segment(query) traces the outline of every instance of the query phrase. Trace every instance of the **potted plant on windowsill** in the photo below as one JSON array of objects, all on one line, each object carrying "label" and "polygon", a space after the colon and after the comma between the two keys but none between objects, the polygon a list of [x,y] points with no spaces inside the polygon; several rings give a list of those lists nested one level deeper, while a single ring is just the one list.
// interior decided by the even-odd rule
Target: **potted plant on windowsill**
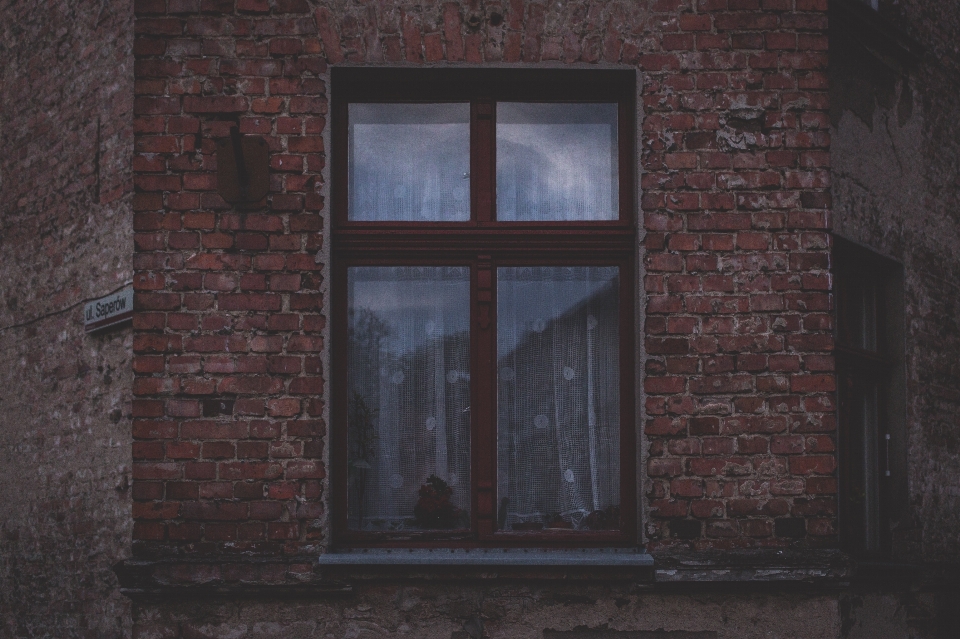
[{"label": "potted plant on windowsill", "polygon": [[461,510],[451,502],[453,490],[444,480],[435,475],[430,475],[419,491],[419,498],[414,508],[414,512],[416,523],[420,528],[452,528],[456,526],[460,518]]}]

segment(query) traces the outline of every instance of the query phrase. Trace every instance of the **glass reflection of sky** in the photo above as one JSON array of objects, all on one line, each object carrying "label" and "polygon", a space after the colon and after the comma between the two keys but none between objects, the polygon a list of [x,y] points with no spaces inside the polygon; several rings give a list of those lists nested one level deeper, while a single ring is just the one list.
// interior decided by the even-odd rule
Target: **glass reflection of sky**
[{"label": "glass reflection of sky", "polygon": [[364,309],[375,313],[378,318],[389,325],[389,336],[380,346],[397,355],[409,354],[424,346],[428,340],[451,336],[469,329],[470,267],[353,267],[348,270],[348,308],[354,312]]},{"label": "glass reflection of sky", "polygon": [[611,220],[618,218],[617,104],[572,104],[498,103],[497,108],[497,219],[507,221]]},{"label": "glass reflection of sky", "polygon": [[498,356],[502,357],[510,353],[533,332],[540,332],[550,327],[551,323],[611,286],[615,287],[618,279],[618,267],[510,267],[498,269],[497,295],[498,303]]}]

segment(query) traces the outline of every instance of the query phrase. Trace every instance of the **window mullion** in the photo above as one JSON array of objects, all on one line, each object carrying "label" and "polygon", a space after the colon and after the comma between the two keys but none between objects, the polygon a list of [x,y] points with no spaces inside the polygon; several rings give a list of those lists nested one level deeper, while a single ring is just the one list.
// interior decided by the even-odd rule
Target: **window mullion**
[{"label": "window mullion", "polygon": [[[493,377],[495,365],[495,280],[491,256],[485,252],[478,256],[474,287],[472,328],[475,343],[473,387],[474,396],[472,413],[473,429],[474,506],[479,538],[490,538],[496,530],[495,486],[496,470],[496,420]],[[471,166],[471,184],[474,221],[480,225],[488,225],[494,222],[494,103],[488,96],[472,101]]]},{"label": "window mullion", "polygon": [[489,537],[495,532],[496,422],[493,381],[495,364],[495,316],[496,312],[494,267],[490,255],[480,255],[476,267],[474,290],[472,330],[474,334],[475,351],[472,384],[474,396],[471,412],[474,447],[473,453],[475,510],[477,519],[478,532],[481,538]]},{"label": "window mullion", "polygon": [[471,178],[472,200],[474,207],[473,219],[482,225],[491,223],[494,218],[493,205],[494,181],[493,177],[494,157],[494,102],[487,97],[472,101],[471,165]]}]

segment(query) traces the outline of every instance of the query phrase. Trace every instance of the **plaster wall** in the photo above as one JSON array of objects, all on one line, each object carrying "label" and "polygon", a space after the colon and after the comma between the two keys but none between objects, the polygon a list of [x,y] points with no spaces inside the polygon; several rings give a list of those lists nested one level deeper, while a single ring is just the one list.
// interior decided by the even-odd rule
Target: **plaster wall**
[{"label": "plaster wall", "polygon": [[910,2],[896,22],[912,37],[928,47],[914,64],[874,53],[837,33],[832,34],[831,78],[833,199],[833,227],[835,232],[902,263],[904,271],[907,460],[906,503],[896,519],[896,558],[931,562],[960,560],[960,453],[960,251],[960,110],[955,99],[960,86],[960,57],[946,45],[946,33],[960,34],[960,8],[955,4]]},{"label": "plaster wall", "polygon": [[136,605],[135,614],[142,637],[263,639],[277,637],[321,639],[377,639],[387,637],[415,637],[419,639],[538,639],[545,637],[576,639],[757,639],[775,637],[833,638],[839,635],[839,617],[836,597],[788,594],[705,594],[701,596],[642,593],[627,587],[505,584],[492,587],[458,584],[454,589],[436,584],[381,584],[364,587],[344,601],[314,602],[187,602],[179,606]]},{"label": "plaster wall", "polygon": [[133,138],[132,5],[121,0],[0,2],[0,140],[0,392],[0,637],[112,638],[130,636],[130,602],[119,593],[111,566],[129,554],[131,533],[130,463],[131,328],[90,336],[83,333],[82,302],[111,292],[132,278],[131,161]]}]

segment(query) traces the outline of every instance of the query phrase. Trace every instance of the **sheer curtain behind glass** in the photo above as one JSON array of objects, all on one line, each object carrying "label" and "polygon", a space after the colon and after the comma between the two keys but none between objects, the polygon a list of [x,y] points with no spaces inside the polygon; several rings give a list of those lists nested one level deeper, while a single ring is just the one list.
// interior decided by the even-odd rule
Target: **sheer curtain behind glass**
[{"label": "sheer curtain behind glass", "polygon": [[466,221],[470,219],[469,174],[470,104],[355,104],[349,105],[349,196],[348,219],[355,221]]},{"label": "sheer curtain behind glass", "polygon": [[614,220],[618,218],[618,185],[617,104],[573,104],[497,103],[497,219],[503,221],[583,221]]},{"label": "sheer curtain behind glass", "polygon": [[546,528],[589,530],[619,528],[619,458],[620,452],[618,267],[499,267],[497,278],[497,317],[498,487],[501,527],[507,530],[538,530]]},{"label": "sheer curtain behind glass", "polygon": [[422,521],[415,518],[421,487],[434,475],[451,487],[449,517],[433,527],[468,527],[470,498],[470,410],[469,311],[470,267],[396,267],[355,267],[348,269],[348,304],[349,356],[348,369],[349,493],[348,526],[357,530],[401,530],[422,527]]}]

